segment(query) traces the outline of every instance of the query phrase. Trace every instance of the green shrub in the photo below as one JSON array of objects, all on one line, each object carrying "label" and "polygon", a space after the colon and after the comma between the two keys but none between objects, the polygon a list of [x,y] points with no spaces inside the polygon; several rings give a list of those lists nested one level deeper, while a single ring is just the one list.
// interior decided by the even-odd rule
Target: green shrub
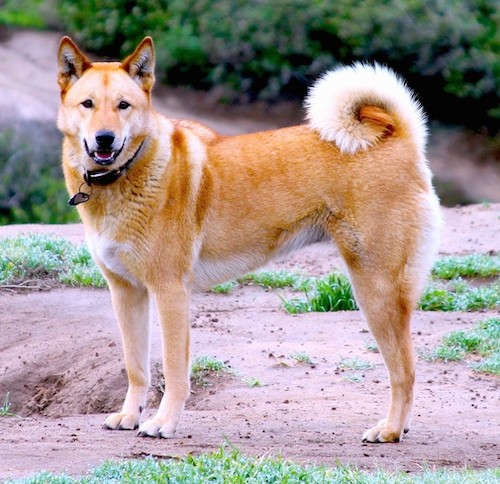
[{"label": "green shrub", "polygon": [[67,205],[67,194],[60,165],[61,137],[54,126],[32,121],[18,121],[10,124],[0,123],[0,224],[37,222],[44,223],[64,223],[79,220],[76,211]]},{"label": "green shrub", "polygon": [[51,26],[55,28],[59,25],[56,19],[55,4],[56,0],[3,0],[0,4],[1,5],[0,14],[0,25],[7,25],[19,27],[41,29]]},{"label": "green shrub", "polygon": [[390,0],[383,2],[368,0],[359,5],[353,0],[345,0],[336,3],[334,8],[324,21],[325,30],[349,47],[353,56],[357,58],[373,58],[393,66],[414,82],[429,111],[437,104],[439,110],[448,110],[451,119],[456,115],[457,105],[448,106],[451,97],[445,96],[436,103],[435,90],[439,89],[456,97],[469,99],[461,108],[472,107],[470,115],[474,115],[474,103],[480,102],[482,116],[487,109],[491,117],[500,117],[497,94],[500,89],[500,64],[497,59],[500,46],[500,33],[499,29],[500,13],[496,0]]},{"label": "green shrub", "polygon": [[105,55],[114,57],[131,53],[139,41],[147,34],[158,36],[166,28],[168,15],[168,0],[139,0],[132,2],[125,0],[58,0],[58,10],[63,24],[79,41],[83,42],[86,48]]}]

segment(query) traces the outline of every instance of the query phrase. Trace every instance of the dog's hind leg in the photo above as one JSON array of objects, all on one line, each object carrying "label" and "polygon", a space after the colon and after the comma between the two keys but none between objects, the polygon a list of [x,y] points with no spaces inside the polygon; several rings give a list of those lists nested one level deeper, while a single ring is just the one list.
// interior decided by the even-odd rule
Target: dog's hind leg
[{"label": "dog's hind leg", "polygon": [[[391,215],[372,217],[379,222],[376,231],[361,230],[343,220],[335,220],[330,227],[330,232],[336,241],[347,265],[356,300],[371,330],[386,364],[390,381],[390,403],[386,418],[364,433],[362,441],[373,442],[398,442],[402,437],[403,432],[408,431],[413,401],[413,390],[415,377],[414,358],[410,329],[411,315],[417,304],[420,291],[426,279],[435,251],[435,238],[432,234],[426,238],[424,229],[420,229],[407,223],[396,212]],[[434,233],[431,226],[427,233]],[[397,224],[393,220],[400,220]]]},{"label": "dog's hind leg", "polygon": [[173,436],[181,416],[186,401],[190,393],[189,362],[189,332],[190,334],[188,292],[183,283],[170,283],[163,286],[155,295],[159,316],[163,350],[163,367],[165,382],[165,391],[158,410],[155,416],[141,425],[139,429],[139,435],[145,436],[169,438]]},{"label": "dog's hind leg", "polygon": [[130,430],[138,427],[141,413],[146,404],[147,393],[150,382],[150,364],[149,360],[150,332],[149,299],[146,288],[133,285],[113,275],[106,273],[107,278],[111,292],[113,306],[119,325],[122,339],[125,363],[128,377],[128,389],[122,409],[119,413],[112,414],[106,419],[104,427],[110,429]]},{"label": "dog's hind leg", "polygon": [[414,356],[410,331],[410,324],[411,314],[415,304],[414,298],[409,291],[398,283],[398,276],[384,271],[383,267],[374,275],[370,270],[350,267],[350,276],[354,289],[357,302],[361,309],[371,330],[386,364],[389,373],[391,397],[387,417],[375,426],[364,433],[362,441],[375,442],[397,442],[402,438],[403,431],[408,432],[413,400],[413,390],[415,377]]}]

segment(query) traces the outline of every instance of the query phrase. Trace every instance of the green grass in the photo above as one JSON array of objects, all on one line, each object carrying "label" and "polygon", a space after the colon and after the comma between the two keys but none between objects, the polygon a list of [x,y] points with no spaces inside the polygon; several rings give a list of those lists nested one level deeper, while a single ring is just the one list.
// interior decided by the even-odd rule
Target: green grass
[{"label": "green grass", "polygon": [[367,370],[375,368],[375,366],[372,362],[356,357],[354,358],[342,358],[338,366],[340,369],[347,370]]},{"label": "green grass", "polygon": [[371,340],[369,340],[365,342],[365,344],[366,350],[373,353],[378,353],[380,352],[378,347],[375,341]]},{"label": "green grass", "polygon": [[[500,304],[500,257],[495,256],[475,254],[466,256],[443,258],[437,261],[433,269],[433,278],[441,278],[447,282],[432,280],[424,292],[419,303],[419,309],[427,311],[473,311],[498,308]],[[325,278],[309,279],[310,286],[305,292],[305,298],[283,299],[284,309],[291,314],[310,312],[321,312],[358,309],[353,294],[347,275],[339,273],[333,273]],[[463,278],[497,278],[492,282],[474,285]]]},{"label": "green grass", "polygon": [[314,280],[311,283],[310,289],[305,292],[305,299],[300,299],[296,298],[283,301],[284,308],[288,313],[293,314],[308,312],[325,312],[332,311],[353,310],[357,309],[357,307],[349,280],[344,274],[335,272],[325,277]]},{"label": "green grass", "polygon": [[24,236],[0,238],[0,286],[15,286],[31,281],[35,283],[39,281],[52,285],[62,284],[78,286],[106,287],[105,281],[92,259],[88,250],[83,246],[77,246],[62,238],[45,235],[28,235]]},{"label": "green grass", "polygon": [[279,289],[290,288],[296,290],[304,290],[307,286],[307,280],[298,274],[282,270],[280,271],[261,271],[247,274],[239,278],[235,281],[230,281],[226,283],[216,285],[210,291],[221,294],[229,294],[240,284],[253,284],[268,289]]},{"label": "green grass", "polygon": [[[92,260],[89,252],[85,246],[76,246],[62,238],[45,235],[28,235],[0,239],[0,286],[14,286],[31,287],[40,284],[44,287],[51,287],[62,284],[74,286],[93,287],[105,287],[106,283],[100,272]],[[439,277],[447,281],[431,281],[423,294],[418,307],[426,311],[475,311],[500,307],[499,256],[477,255],[443,258],[436,262],[433,272],[435,278]],[[347,276],[338,272],[319,278],[306,278],[295,273],[284,271],[263,271],[249,274],[239,279],[212,288],[214,292],[228,294],[240,283],[244,284],[249,283],[272,289],[287,288],[304,292],[305,298],[282,299],[285,310],[291,314],[310,312],[321,312],[357,309],[352,289]],[[496,278],[493,282],[477,285],[473,285],[461,277]]]},{"label": "green grass", "polygon": [[202,372],[207,371],[216,372],[223,371],[227,371],[229,368],[225,363],[220,360],[216,358],[211,356],[204,355],[196,357],[192,364],[191,369],[192,375]]},{"label": "green grass", "polygon": [[266,385],[262,382],[262,381],[255,377],[245,377],[247,378],[243,378],[242,380],[247,386],[252,388],[257,387],[262,387]]},{"label": "green grass", "polygon": [[471,356],[475,356],[475,360],[468,365],[475,371],[500,375],[500,317],[492,317],[478,323],[471,329],[466,331],[462,330],[453,332],[445,336],[438,347],[427,357],[432,360],[437,359],[445,361],[461,361]]},{"label": "green grass", "polygon": [[15,415],[10,411],[11,405],[9,401],[9,394],[8,391],[4,398],[3,402],[0,406],[0,417],[10,417]]},{"label": "green grass", "polygon": [[167,459],[161,460],[150,458],[135,461],[107,462],[93,470],[85,476],[79,477],[41,473],[33,477],[13,482],[28,484],[93,484],[109,482],[118,483],[176,483],[253,484],[270,483],[293,484],[297,483],[318,484],[336,483],[341,484],[465,484],[494,484],[500,479],[500,469],[491,469],[478,471],[468,470],[425,470],[419,474],[408,474],[402,471],[389,472],[379,469],[372,472],[363,471],[351,466],[338,465],[334,467],[298,464],[278,457],[247,457],[238,450],[225,444],[216,452],[197,455],[189,455],[180,459]]},{"label": "green grass", "polygon": [[238,279],[238,282],[243,283],[251,283],[269,289],[280,289],[285,288],[300,289],[303,283],[303,277],[296,273],[282,270],[278,271],[261,271],[248,274]]},{"label": "green grass", "polygon": [[211,291],[217,294],[229,294],[237,287],[237,283],[234,281],[230,281],[228,282],[216,285],[212,287]]},{"label": "green grass", "polygon": [[[223,374],[235,375],[235,373],[231,367],[222,361],[214,357],[206,355],[199,355],[192,361],[190,378],[193,387],[204,388],[211,386],[211,385],[216,378]],[[153,380],[153,387],[160,397],[165,393],[165,382],[161,363],[155,362],[153,365],[155,376]]]},{"label": "green grass", "polygon": [[226,363],[212,356],[203,355],[195,358],[191,367],[191,381],[196,385],[200,387],[208,387],[214,376],[225,374],[233,375],[241,379],[248,387],[261,387],[266,385],[264,383],[255,377],[243,377]]},{"label": "green grass", "polygon": [[205,387],[210,384],[210,379],[217,375],[224,373],[232,374],[233,370],[224,362],[212,356],[203,355],[195,358],[191,366],[191,379],[194,384],[198,386]]},{"label": "green grass", "polygon": [[354,358],[341,358],[338,368],[343,371],[347,371],[347,373],[342,376],[342,379],[354,383],[359,383],[364,381],[364,375],[359,371],[370,370],[376,367],[372,362],[356,357]]},{"label": "green grass", "polygon": [[496,255],[495,256],[480,254],[473,254],[464,256],[454,256],[444,257],[436,261],[432,270],[432,275],[440,279],[454,279],[462,277],[467,278],[474,278],[478,277],[483,278],[495,277],[500,276],[500,256]]},{"label": "green grass", "polygon": [[290,358],[291,358],[297,363],[302,364],[313,365],[315,364],[312,360],[310,356],[305,352],[294,352],[290,354]]},{"label": "green grass", "polygon": [[475,311],[485,309],[492,309],[500,307],[500,280],[496,280],[495,282],[477,287],[473,286],[462,279],[454,279],[446,284],[438,282],[431,282],[423,293],[419,303],[419,309],[426,311]]},{"label": "green grass", "polygon": [[364,381],[364,377],[363,374],[359,373],[350,373],[348,374],[343,376],[342,378],[345,382],[346,381],[353,383],[360,383]]}]

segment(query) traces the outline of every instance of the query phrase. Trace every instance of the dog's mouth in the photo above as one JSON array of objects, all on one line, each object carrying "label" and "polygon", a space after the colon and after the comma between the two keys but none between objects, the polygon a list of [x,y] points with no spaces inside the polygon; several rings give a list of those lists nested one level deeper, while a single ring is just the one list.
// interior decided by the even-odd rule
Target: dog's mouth
[{"label": "dog's mouth", "polygon": [[96,164],[103,166],[107,166],[111,164],[115,161],[117,152],[115,151],[94,151],[96,152],[91,152],[90,155]]},{"label": "dog's mouth", "polygon": [[120,154],[123,148],[123,144],[119,150],[102,150],[90,151],[87,143],[85,139],[84,142],[85,148],[89,157],[97,164],[101,166],[108,166],[114,163]]}]

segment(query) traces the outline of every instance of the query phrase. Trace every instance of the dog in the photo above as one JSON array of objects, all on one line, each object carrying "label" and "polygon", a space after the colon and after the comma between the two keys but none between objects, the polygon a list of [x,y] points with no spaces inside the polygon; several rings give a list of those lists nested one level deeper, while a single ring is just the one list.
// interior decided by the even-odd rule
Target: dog
[{"label": "dog", "polygon": [[[289,128],[225,137],[195,121],[166,119],[152,108],[155,57],[153,40],[147,36],[123,62],[91,62],[69,37],[63,37],[58,50],[58,81],[61,97],[57,126],[63,134],[62,164],[71,204],[77,206],[91,253],[107,281],[121,334],[129,386],[120,412],[110,415],[103,426],[108,429],[138,429],[139,436],[173,437],[190,391],[190,324],[188,310],[190,293],[245,274],[268,262],[273,257],[321,240],[333,240],[345,262],[358,306],[372,331],[389,372],[390,400],[387,416],[362,435],[364,442],[398,442],[410,427],[415,369],[409,322],[439,246],[440,210],[425,155],[426,121],[421,107],[403,81],[391,69],[375,64],[359,63],[329,71],[312,86],[305,102],[307,123]],[[149,384],[150,299],[156,303],[162,340],[165,392],[155,416],[140,424]]]}]

